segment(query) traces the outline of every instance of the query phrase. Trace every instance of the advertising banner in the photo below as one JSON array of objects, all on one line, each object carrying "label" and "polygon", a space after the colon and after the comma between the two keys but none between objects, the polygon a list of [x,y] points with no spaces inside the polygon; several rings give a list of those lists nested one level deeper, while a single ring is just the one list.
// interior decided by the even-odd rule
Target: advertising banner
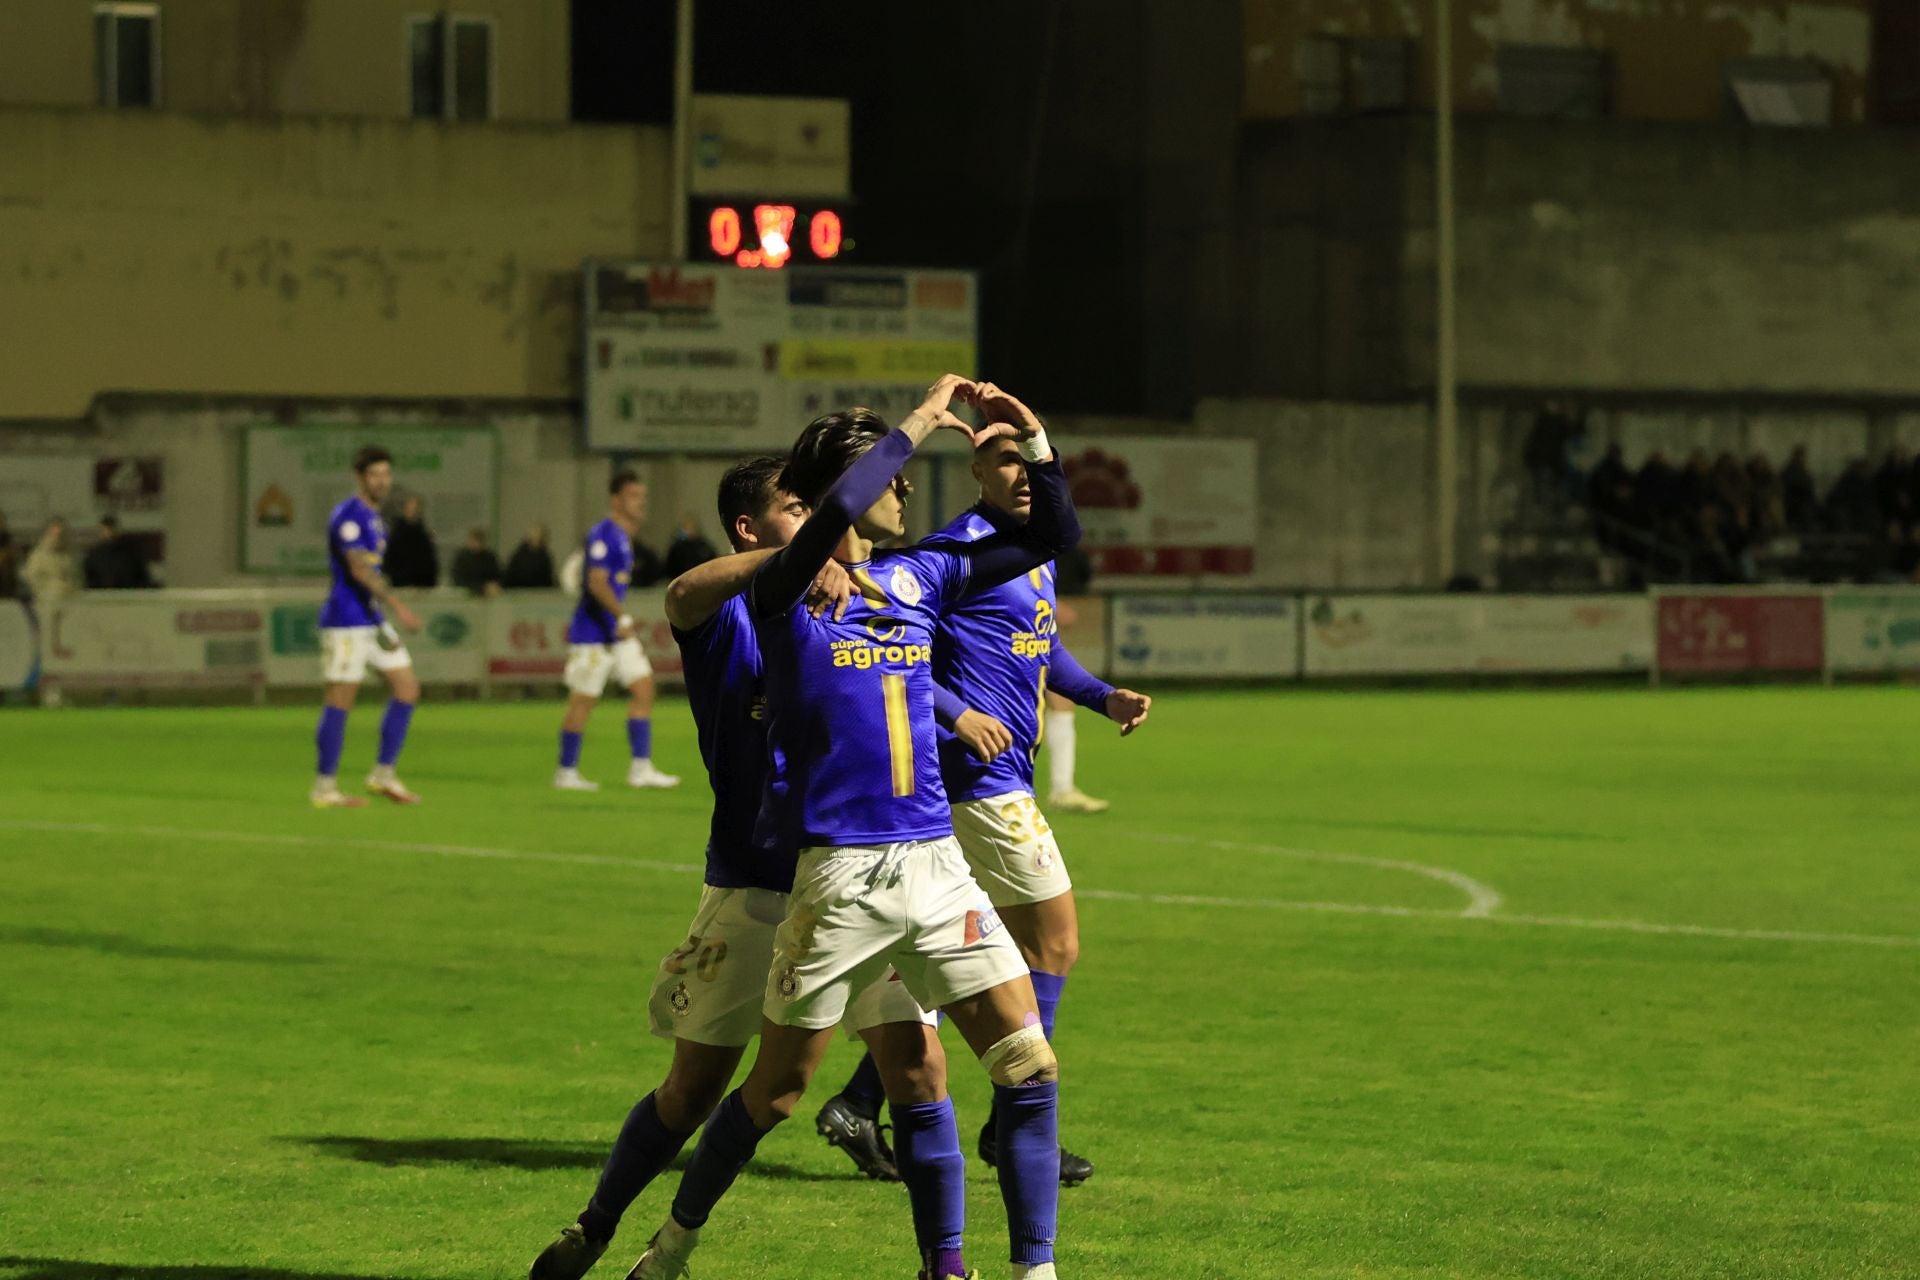
[{"label": "advertising banner", "polygon": [[[408,599],[424,625],[420,632],[402,634],[416,673],[423,683],[480,683],[487,673],[487,602],[478,598],[452,598],[435,595]],[[281,599],[267,607],[267,653],[265,668],[268,684],[275,686],[317,686],[322,683],[318,618],[321,600],[315,598]]]},{"label": "advertising banner", "polygon": [[1658,598],[1658,662],[1661,673],[1718,673],[1742,671],[1820,671],[1824,660],[1823,598],[1811,592],[1804,594],[1661,594]]},{"label": "advertising banner", "polygon": [[[569,650],[567,630],[577,602],[574,597],[558,593],[506,593],[489,601],[486,657],[488,674],[495,679],[522,679],[532,682],[561,680]],[[660,684],[679,683],[681,668],[680,655],[664,612],[664,591],[631,591],[626,601],[629,614],[635,619],[642,644]]]},{"label": "advertising banner", "polygon": [[1636,595],[1510,596],[1463,594],[1443,595],[1310,596],[1306,603],[1304,671],[1309,676],[1505,673],[1562,674],[1646,671],[1652,663],[1651,609],[1645,597]]},{"label": "advertising banner", "polygon": [[169,597],[150,592],[95,592],[66,600],[52,609],[43,633],[43,683],[64,686],[168,687],[249,684],[264,680],[264,611],[259,603],[240,599]]},{"label": "advertising banner", "polygon": [[850,102],[845,99],[703,94],[692,97],[693,162],[687,179],[694,194],[846,197],[850,191]]},{"label": "advertising banner", "polygon": [[1255,441],[1144,437],[1074,438],[1062,440],[1062,457],[1084,532],[1081,545],[1100,576],[1167,575],[1251,575],[1257,531],[1257,447]]},{"label": "advertising banner", "polygon": [[1827,594],[1825,620],[1826,660],[1831,671],[1892,673],[1920,669],[1920,589],[1834,589]]},{"label": "advertising banner", "polygon": [[1225,594],[1124,594],[1111,597],[1111,677],[1292,678],[1297,672],[1297,625],[1296,598],[1283,595]]},{"label": "advertising banner", "polygon": [[642,452],[684,451],[726,453],[787,449],[808,420],[832,410],[864,404],[894,422],[917,406],[927,386],[943,373],[973,374],[976,356],[976,283],[964,272],[811,267],[751,271],[728,265],[587,262],[586,266],[586,437],[590,449]]},{"label": "advertising banner", "polygon": [[376,442],[392,452],[396,494],[417,494],[425,500],[427,521],[440,533],[442,546],[458,546],[468,528],[481,527],[497,542],[498,449],[494,428],[259,426],[246,429],[244,440],[242,523],[242,569],[251,572],[291,575],[321,575],[327,572],[326,525],[332,509],[352,492],[351,456],[363,445]]}]

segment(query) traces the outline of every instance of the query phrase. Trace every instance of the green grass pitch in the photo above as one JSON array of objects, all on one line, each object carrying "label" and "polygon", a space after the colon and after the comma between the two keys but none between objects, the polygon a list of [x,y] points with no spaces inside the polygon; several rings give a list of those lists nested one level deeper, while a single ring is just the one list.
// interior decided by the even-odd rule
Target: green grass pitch
[{"label": "green grass pitch", "polygon": [[[1063,1277],[1883,1277],[1920,1275],[1920,708],[1912,691],[1881,689],[1494,692],[1164,691],[1146,730],[1125,743],[1082,720],[1082,785],[1115,801],[1110,815],[1055,820],[1083,898],[1084,955],[1062,1011],[1063,1134],[1100,1172],[1062,1197]],[[0,712],[0,1279],[182,1280],[514,1277],[582,1203],[625,1109],[660,1077],[667,1051],[644,1032],[644,991],[695,905],[706,805],[684,703],[663,702],[657,756],[689,781],[677,794],[549,791],[557,705],[426,704],[402,765],[425,806],[318,813],[307,807],[311,709],[122,709]],[[811,1112],[854,1061],[837,1046],[803,1112],[720,1208],[693,1271],[702,1280],[912,1276],[913,1248],[903,1191],[862,1181],[811,1133]],[[989,1280],[1008,1274],[996,1184],[970,1163],[970,1256]],[[643,1196],[596,1275],[622,1276],[670,1198],[673,1173]],[[585,771],[614,784],[625,750],[611,705],[589,730]],[[970,1150],[986,1087],[950,1033],[960,1120]],[[352,726],[344,775],[357,779],[370,760],[379,704],[370,691]]]}]

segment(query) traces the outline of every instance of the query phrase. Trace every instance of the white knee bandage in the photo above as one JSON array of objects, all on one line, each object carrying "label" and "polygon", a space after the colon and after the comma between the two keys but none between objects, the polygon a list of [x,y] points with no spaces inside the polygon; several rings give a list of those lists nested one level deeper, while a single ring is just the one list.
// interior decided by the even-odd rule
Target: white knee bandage
[{"label": "white knee bandage", "polygon": [[1042,1029],[1038,1024],[1025,1027],[997,1042],[980,1057],[995,1084],[1012,1087],[1032,1082],[1046,1083],[1058,1079],[1058,1063]]}]

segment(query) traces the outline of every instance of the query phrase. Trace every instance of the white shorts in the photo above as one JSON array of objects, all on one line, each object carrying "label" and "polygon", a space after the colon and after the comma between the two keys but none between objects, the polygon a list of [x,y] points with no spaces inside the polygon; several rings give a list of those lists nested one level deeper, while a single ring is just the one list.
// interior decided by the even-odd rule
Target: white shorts
[{"label": "white shorts", "polygon": [[765,1016],[776,1024],[809,1028],[827,1028],[842,1020],[851,997],[893,967],[908,992],[922,1009],[936,1009],[1028,975],[1027,964],[971,873],[956,840],[945,838],[882,845],[804,849],[800,854],[788,914],[779,929],[764,1002]]},{"label": "white shorts", "polygon": [[570,647],[564,674],[565,685],[571,693],[597,698],[603,694],[610,676],[617,677],[620,688],[626,689],[636,682],[653,674],[650,663],[637,638],[629,637],[610,646],[597,644],[575,644]]},{"label": "white shorts", "polygon": [[977,881],[997,908],[1043,902],[1072,890],[1072,884],[1054,835],[1030,792],[1014,792],[953,805],[952,815],[956,836]]},{"label": "white shorts", "polygon": [[342,628],[321,628],[319,632],[323,679],[328,684],[357,684],[362,681],[369,666],[382,673],[411,667],[411,656],[395,632],[385,631],[391,647],[381,644],[382,627],[366,626]]},{"label": "white shorts", "polygon": [[[649,999],[649,1029],[659,1037],[727,1047],[746,1045],[761,1029],[768,973],[774,952],[776,931],[787,911],[788,895],[764,889],[729,889],[703,885],[700,905],[683,943],[661,961]],[[885,1023],[912,1021],[934,1022],[888,969],[851,1003],[845,1016],[849,1036]]]}]

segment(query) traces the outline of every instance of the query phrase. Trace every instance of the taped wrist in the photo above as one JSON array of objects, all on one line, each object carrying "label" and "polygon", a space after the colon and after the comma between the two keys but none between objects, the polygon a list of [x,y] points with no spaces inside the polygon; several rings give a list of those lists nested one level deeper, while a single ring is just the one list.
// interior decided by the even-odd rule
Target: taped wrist
[{"label": "taped wrist", "polygon": [[1058,1063],[1041,1026],[1036,1023],[1023,1028],[997,1042],[980,1056],[994,1084],[1010,1087],[1052,1082],[1058,1079]]},{"label": "taped wrist", "polygon": [[1018,446],[1020,453],[1025,460],[1032,462],[1042,462],[1053,455],[1045,430],[1041,429],[1030,438],[1020,440]]}]

